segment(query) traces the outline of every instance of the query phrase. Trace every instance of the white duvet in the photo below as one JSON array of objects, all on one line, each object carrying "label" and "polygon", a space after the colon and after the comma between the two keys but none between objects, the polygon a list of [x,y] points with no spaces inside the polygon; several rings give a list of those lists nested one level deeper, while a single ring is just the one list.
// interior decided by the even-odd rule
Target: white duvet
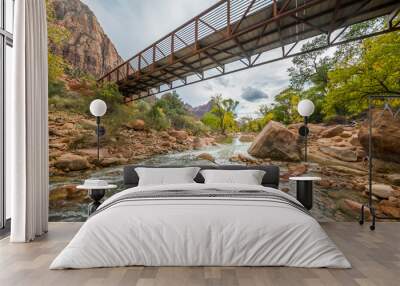
[{"label": "white duvet", "polygon": [[[50,269],[108,267],[135,265],[156,266],[280,266],[350,268],[350,264],[323,230],[315,219],[292,206],[257,199],[207,198],[188,198],[181,200],[175,198],[167,199],[163,198],[135,201],[126,201],[111,206],[88,219],[68,245],[51,264]],[[209,188],[233,190],[265,190],[296,200],[292,197],[278,190],[257,186],[230,184],[183,184],[176,185],[140,187],[132,188],[119,193],[106,200],[99,208],[102,208],[122,196],[130,192],[174,190],[202,190]]]}]

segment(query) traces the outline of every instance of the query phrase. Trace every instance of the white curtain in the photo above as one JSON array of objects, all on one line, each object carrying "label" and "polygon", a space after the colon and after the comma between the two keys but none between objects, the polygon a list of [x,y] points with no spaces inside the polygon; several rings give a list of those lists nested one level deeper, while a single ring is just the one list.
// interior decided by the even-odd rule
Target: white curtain
[{"label": "white curtain", "polygon": [[6,99],[6,187],[11,189],[11,233],[10,242],[27,242],[47,232],[48,227],[48,97],[47,30],[45,0],[16,0],[15,7],[14,57],[15,62],[13,80],[14,93]]}]

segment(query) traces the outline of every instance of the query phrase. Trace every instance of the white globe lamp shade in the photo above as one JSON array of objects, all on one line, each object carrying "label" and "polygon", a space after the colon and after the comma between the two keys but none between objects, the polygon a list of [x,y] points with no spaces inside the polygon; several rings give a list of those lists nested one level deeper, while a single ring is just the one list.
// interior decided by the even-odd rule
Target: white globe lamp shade
[{"label": "white globe lamp shade", "polygon": [[315,109],[315,107],[312,101],[307,99],[303,100],[302,100],[298,103],[298,107],[297,108],[300,115],[304,117],[308,117],[312,115]]},{"label": "white globe lamp shade", "polygon": [[102,116],[106,113],[107,109],[107,107],[106,103],[102,100],[98,99],[94,99],[90,104],[90,110],[91,114],[97,117],[101,117]]}]

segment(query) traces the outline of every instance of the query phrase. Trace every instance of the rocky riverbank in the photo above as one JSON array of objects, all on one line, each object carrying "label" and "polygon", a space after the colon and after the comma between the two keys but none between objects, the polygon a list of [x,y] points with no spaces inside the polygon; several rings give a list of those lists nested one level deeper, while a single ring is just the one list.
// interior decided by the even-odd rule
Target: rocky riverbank
[{"label": "rocky riverbank", "polygon": [[118,130],[118,135],[106,134],[101,140],[100,161],[97,160],[96,138],[95,131],[96,126],[94,118],[87,118],[81,115],[74,115],[61,112],[53,112],[49,114],[49,140],[50,176],[65,176],[72,175],[76,172],[83,172],[107,167],[139,162],[151,157],[172,152],[180,152],[187,150],[195,149],[217,144],[215,138],[211,136],[206,136],[200,137],[194,136],[183,130],[156,131],[151,129],[146,128],[145,123],[141,120],[136,120],[129,122]]},{"label": "rocky riverbank", "polygon": [[[365,202],[368,195],[368,135],[366,121],[351,125],[333,125],[328,126],[313,124],[309,125],[310,132],[308,157],[317,172],[324,178],[317,183],[321,189],[334,190],[348,190],[344,192],[335,192],[329,193],[337,202],[337,207],[353,216],[357,215],[363,202]],[[374,170],[372,193],[379,217],[400,218],[400,166],[399,162],[400,138],[400,125],[398,121],[387,115],[383,114],[375,119],[373,123],[373,146],[375,158],[373,162]],[[298,162],[304,157],[303,150],[303,139],[296,133],[301,124],[294,124],[286,127],[276,122],[270,122],[254,140],[248,151],[252,156],[245,154],[237,154],[230,159],[233,162],[240,162],[250,165],[271,164],[286,165],[288,171],[280,176],[283,182],[291,176],[297,176],[308,172],[310,164],[288,163],[288,161]],[[349,196],[350,191],[353,195]]]}]

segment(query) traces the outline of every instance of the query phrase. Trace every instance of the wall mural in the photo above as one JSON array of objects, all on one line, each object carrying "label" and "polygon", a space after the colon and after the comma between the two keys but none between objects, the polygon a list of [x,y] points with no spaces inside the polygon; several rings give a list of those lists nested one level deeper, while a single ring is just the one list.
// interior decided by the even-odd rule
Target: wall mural
[{"label": "wall mural", "polygon": [[[368,133],[366,120],[369,95],[400,94],[400,32],[395,32],[339,47],[333,52],[317,51],[293,58],[289,71],[290,85],[275,96],[275,102],[269,105],[261,104],[253,117],[239,117],[237,110],[241,103],[224,94],[210,95],[210,101],[194,108],[180,99],[178,91],[124,105],[116,85],[97,86],[95,78],[122,60],[113,44],[104,32],[91,10],[78,0],[48,0],[47,5],[49,37],[49,102],[50,170],[50,221],[82,221],[86,219],[89,200],[86,191],[74,188],[86,178],[102,178],[119,186],[108,195],[122,190],[122,169],[124,165],[134,163],[153,165],[228,164],[245,164],[249,165],[274,164],[281,166],[281,190],[295,195],[295,187],[287,178],[308,174],[323,177],[315,186],[313,216],[322,221],[351,221],[357,216],[360,203],[366,202]],[[373,194],[380,216],[400,218],[400,121],[400,116],[394,117],[389,109],[383,111],[384,102],[376,102],[374,121],[374,147],[376,156]],[[306,98],[314,102],[315,110],[310,119],[309,164],[303,163],[302,147],[304,142],[297,132],[304,119],[297,112],[298,101]],[[89,112],[89,103],[96,98],[104,99],[108,106],[107,114],[101,119],[106,131],[101,138],[101,160],[97,163],[96,138],[96,122]],[[354,26],[347,34],[360,34],[383,23],[382,19]],[[324,39],[324,35],[310,40],[303,48],[317,47]],[[399,101],[390,101],[392,109],[399,108]]]}]

